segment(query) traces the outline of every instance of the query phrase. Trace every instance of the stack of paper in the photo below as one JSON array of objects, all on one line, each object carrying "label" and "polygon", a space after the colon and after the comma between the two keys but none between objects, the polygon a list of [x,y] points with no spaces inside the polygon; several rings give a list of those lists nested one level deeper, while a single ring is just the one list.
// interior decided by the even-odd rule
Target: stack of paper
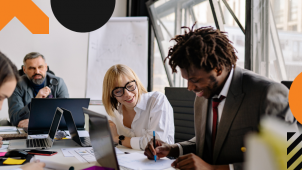
[{"label": "stack of paper", "polygon": [[0,134],[15,134],[19,133],[16,127],[12,126],[0,126]]}]

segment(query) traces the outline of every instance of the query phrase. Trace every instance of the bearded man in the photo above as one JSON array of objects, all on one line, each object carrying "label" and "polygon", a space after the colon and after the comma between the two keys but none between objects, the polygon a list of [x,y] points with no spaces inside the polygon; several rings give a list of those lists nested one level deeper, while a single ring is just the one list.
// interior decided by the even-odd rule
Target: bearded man
[{"label": "bearded man", "polygon": [[62,78],[57,77],[51,73],[47,72],[48,67],[47,66],[45,58],[42,54],[35,52],[31,52],[24,57],[23,62],[23,72],[26,73],[22,76],[9,100],[8,98],[9,112],[9,116],[11,124],[15,126],[22,127],[28,127],[31,98],[69,98],[69,95],[67,87]]}]

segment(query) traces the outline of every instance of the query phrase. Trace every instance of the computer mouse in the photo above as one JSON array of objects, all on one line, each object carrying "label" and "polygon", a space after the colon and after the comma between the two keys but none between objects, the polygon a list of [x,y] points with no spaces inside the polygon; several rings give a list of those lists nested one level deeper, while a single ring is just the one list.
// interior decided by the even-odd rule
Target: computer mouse
[{"label": "computer mouse", "polygon": [[25,157],[29,154],[25,151],[21,150],[10,150],[12,151],[8,151],[5,155],[5,157]]}]

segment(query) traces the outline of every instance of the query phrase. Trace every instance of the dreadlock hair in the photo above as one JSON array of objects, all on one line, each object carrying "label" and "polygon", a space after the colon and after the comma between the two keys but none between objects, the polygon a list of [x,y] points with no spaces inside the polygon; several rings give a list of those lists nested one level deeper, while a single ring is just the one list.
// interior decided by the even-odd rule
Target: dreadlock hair
[{"label": "dreadlock hair", "polygon": [[169,49],[168,55],[163,62],[170,58],[169,63],[172,69],[172,73],[177,72],[176,67],[178,66],[188,70],[191,65],[193,65],[197,68],[201,69],[202,68],[208,72],[215,68],[219,71],[222,70],[222,66],[226,67],[229,71],[233,65],[235,68],[238,57],[235,55],[236,50],[233,46],[231,41],[227,37],[226,33],[212,27],[202,27],[197,29],[193,31],[193,27],[194,27],[196,23],[191,28],[187,27],[181,27],[189,30],[189,32],[185,31],[185,35],[178,35],[170,40],[176,41],[176,45],[175,45]]}]

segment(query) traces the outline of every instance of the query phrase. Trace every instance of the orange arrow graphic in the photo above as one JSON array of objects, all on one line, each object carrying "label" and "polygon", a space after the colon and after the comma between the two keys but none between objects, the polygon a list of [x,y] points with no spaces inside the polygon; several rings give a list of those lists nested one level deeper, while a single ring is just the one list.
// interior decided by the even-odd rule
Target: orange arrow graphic
[{"label": "orange arrow graphic", "polygon": [[31,0],[0,0],[0,31],[15,17],[33,34],[49,34],[49,19],[47,15]]}]

